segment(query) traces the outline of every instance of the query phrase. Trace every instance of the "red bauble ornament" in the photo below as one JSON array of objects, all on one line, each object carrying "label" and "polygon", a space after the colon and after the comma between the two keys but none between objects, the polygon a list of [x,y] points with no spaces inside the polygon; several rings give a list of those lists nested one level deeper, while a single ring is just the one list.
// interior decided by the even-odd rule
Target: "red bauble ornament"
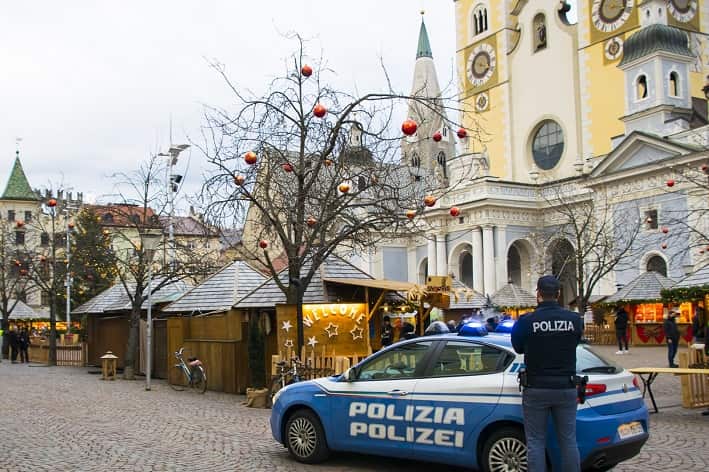
[{"label": "red bauble ornament", "polygon": [[706,164],[702,164],[701,169],[702,172],[707,173],[709,172],[709,164],[708,164],[704,163]]},{"label": "red bauble ornament", "polygon": [[408,136],[412,135],[416,132],[418,124],[415,121],[411,119],[406,119],[402,124],[401,129],[404,134]]},{"label": "red bauble ornament", "polygon": [[16,224],[17,228],[22,228],[24,226],[24,222],[22,221],[17,221]]},{"label": "red bauble ornament", "polygon": [[40,262],[46,262],[47,258],[45,256],[41,256],[40,258]]},{"label": "red bauble ornament", "polygon": [[49,207],[55,207],[57,204],[57,200],[53,198],[48,200],[47,205]]},{"label": "red bauble ornament", "polygon": [[243,185],[245,181],[245,177],[242,175],[238,175],[234,176],[234,183],[239,186]]},{"label": "red bauble ornament", "polygon": [[74,229],[75,225],[73,223],[69,223],[68,226],[68,227],[70,230]]},{"label": "red bauble ornament", "polygon": [[459,128],[457,132],[457,136],[461,139],[463,139],[467,137],[467,131],[465,128],[461,127],[462,128]]},{"label": "red bauble ornament", "polygon": [[452,217],[458,217],[460,214],[460,209],[457,207],[452,207],[449,212]]},{"label": "red bauble ornament", "polygon": [[327,108],[323,105],[319,103],[313,108],[313,113],[316,117],[321,118],[323,118],[327,113]]},{"label": "red bauble ornament", "polygon": [[247,164],[252,165],[256,164],[256,163],[258,159],[256,153],[252,151],[248,151],[248,152],[244,154],[244,159]]},{"label": "red bauble ornament", "polygon": [[14,263],[14,265],[18,267],[21,266],[21,262],[19,260],[15,260]]},{"label": "red bauble ornament", "polygon": [[673,187],[675,184],[675,180],[673,179],[668,179],[666,183],[667,186],[669,187]]},{"label": "red bauble ornament", "polygon": [[350,188],[350,185],[346,183],[342,183],[338,186],[338,190],[342,193],[345,194],[349,192]]},{"label": "red bauble ornament", "polygon": [[19,272],[21,276],[26,276],[28,273],[29,272],[25,269],[21,269],[20,272]]},{"label": "red bauble ornament", "polygon": [[325,159],[324,161],[324,165],[328,167],[332,165],[333,163],[334,162],[330,159]]},{"label": "red bauble ornament", "polygon": [[663,226],[661,230],[664,234],[667,234],[669,232],[669,228]]},{"label": "red bauble ornament", "polygon": [[415,218],[416,214],[416,211],[414,210],[408,210],[406,213],[406,217],[411,220]]},{"label": "red bauble ornament", "polygon": [[268,246],[268,242],[265,240],[261,240],[259,243],[259,247],[262,249],[266,249]]},{"label": "red bauble ornament", "polygon": [[433,134],[432,139],[436,142],[440,142],[442,139],[442,134],[438,131]]},{"label": "red bauble ornament", "polygon": [[284,163],[282,166],[283,170],[288,173],[293,172],[293,166],[289,163]]},{"label": "red bauble ornament", "polygon": [[431,195],[429,195],[424,198],[424,203],[427,207],[431,207],[435,205],[437,200],[435,199],[437,198]]},{"label": "red bauble ornament", "polygon": [[662,243],[661,246],[662,249],[667,249],[668,246],[667,243]]},{"label": "red bauble ornament", "polygon": [[301,71],[302,75],[306,77],[310,77],[312,75],[313,71],[313,70],[308,64],[302,66]]},{"label": "red bauble ornament", "polygon": [[317,223],[317,219],[312,216],[309,216],[306,221],[306,224],[310,227],[312,227],[316,225]]}]

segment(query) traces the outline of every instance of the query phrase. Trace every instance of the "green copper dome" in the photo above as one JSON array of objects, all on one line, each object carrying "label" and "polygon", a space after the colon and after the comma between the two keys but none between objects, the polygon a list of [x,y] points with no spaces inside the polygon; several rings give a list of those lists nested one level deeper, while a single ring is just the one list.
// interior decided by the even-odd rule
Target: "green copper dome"
[{"label": "green copper dome", "polygon": [[660,24],[654,24],[641,29],[632,35],[626,41],[624,45],[623,58],[619,65],[622,66],[653,53],[659,51],[690,57],[694,56],[688,46],[688,38],[687,34],[676,28]]}]

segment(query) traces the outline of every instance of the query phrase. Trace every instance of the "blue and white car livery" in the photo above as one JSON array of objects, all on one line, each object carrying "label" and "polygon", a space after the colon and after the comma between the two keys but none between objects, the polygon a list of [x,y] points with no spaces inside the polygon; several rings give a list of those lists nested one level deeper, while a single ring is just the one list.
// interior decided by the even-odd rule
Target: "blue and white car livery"
[{"label": "blue and white car livery", "polygon": [[[360,452],[444,463],[490,471],[527,471],[520,392],[516,378],[523,359],[512,350],[509,335],[492,334],[479,337],[448,335],[427,336],[397,343],[371,356],[343,374],[290,385],[276,394],[271,417],[272,434],[299,462],[314,463],[324,460],[331,450]],[[577,349],[577,371],[589,377],[586,402],[578,407],[577,438],[584,470],[605,470],[637,454],[648,437],[648,414],[635,379],[631,374],[610,364],[583,345]],[[558,447],[550,433],[548,456],[551,463],[558,464]]]}]

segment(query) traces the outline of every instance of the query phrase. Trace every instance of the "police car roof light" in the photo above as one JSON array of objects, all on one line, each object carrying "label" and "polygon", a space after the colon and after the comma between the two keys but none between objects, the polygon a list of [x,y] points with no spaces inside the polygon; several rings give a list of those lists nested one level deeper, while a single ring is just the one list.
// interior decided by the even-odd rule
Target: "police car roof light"
[{"label": "police car roof light", "polygon": [[515,323],[515,320],[506,320],[502,322],[496,327],[496,328],[494,332],[497,333],[511,333],[513,327]]},{"label": "police car roof light", "polygon": [[488,332],[485,326],[479,322],[475,321],[473,322],[469,322],[465,324],[460,328],[459,332],[459,336],[487,336]]}]

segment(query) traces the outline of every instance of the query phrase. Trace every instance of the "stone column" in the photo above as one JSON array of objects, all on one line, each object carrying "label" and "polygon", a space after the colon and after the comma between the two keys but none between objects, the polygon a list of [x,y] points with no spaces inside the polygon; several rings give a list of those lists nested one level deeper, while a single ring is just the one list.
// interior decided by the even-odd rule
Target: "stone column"
[{"label": "stone column", "polygon": [[409,282],[414,283],[418,283],[418,266],[416,258],[417,249],[413,241],[407,248],[407,277]]},{"label": "stone column", "polygon": [[447,260],[446,241],[445,234],[437,234],[436,237],[437,266],[436,275],[443,276],[448,275]]},{"label": "stone column", "polygon": [[504,226],[496,226],[496,251],[497,255],[496,260],[497,264],[497,284],[496,289],[498,290],[507,283],[508,279],[507,266],[507,252],[506,229]]},{"label": "stone column", "polygon": [[483,233],[483,249],[484,293],[490,295],[494,294],[496,290],[496,270],[494,256],[494,245],[493,226],[485,226],[482,231]]},{"label": "stone column", "polygon": [[437,270],[436,245],[436,240],[433,238],[429,238],[427,242],[428,271],[428,275],[435,275]]},{"label": "stone column", "polygon": [[473,267],[473,289],[481,294],[484,293],[483,276],[483,249],[481,227],[477,227],[472,230],[472,245]]}]

